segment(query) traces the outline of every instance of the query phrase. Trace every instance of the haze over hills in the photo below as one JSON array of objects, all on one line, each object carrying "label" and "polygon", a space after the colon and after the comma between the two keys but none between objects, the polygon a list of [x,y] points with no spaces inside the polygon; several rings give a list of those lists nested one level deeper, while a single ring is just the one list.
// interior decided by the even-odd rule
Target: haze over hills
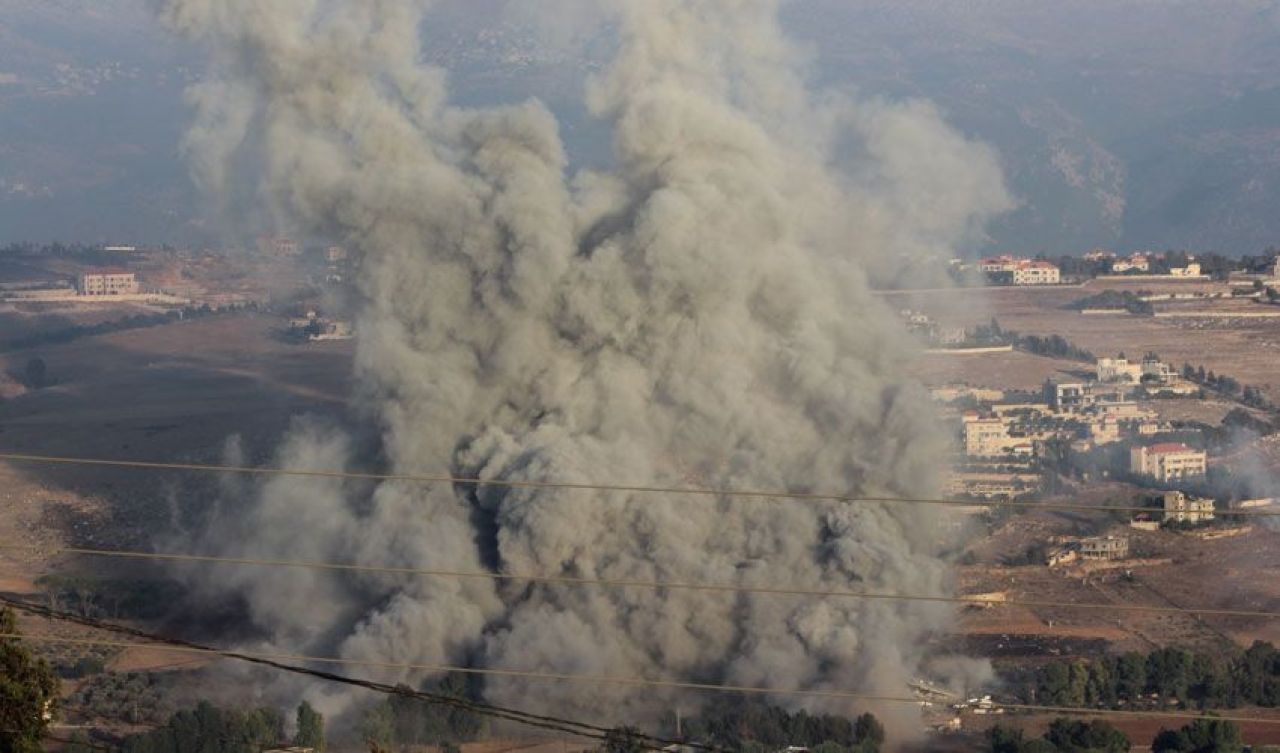
[{"label": "haze over hills", "polygon": [[[1272,2],[1152,2],[1144,0],[1029,5],[1011,0],[950,3],[808,1],[789,4],[784,17],[791,33],[813,46],[813,74],[820,82],[893,98],[924,97],[937,103],[954,125],[996,147],[1022,206],[991,227],[988,248],[1059,252],[1097,246],[1213,249],[1250,253],[1280,240],[1280,217],[1272,210],[1280,196],[1280,91],[1269,74],[1280,68],[1280,13]],[[200,75],[194,51],[184,49],[150,20],[144,0],[0,0],[0,240],[140,241],[184,244],[218,240],[178,157],[185,112],[181,90]],[[607,158],[607,134],[581,112],[575,93],[608,52],[609,39],[578,38],[569,29],[551,44],[544,33],[559,16],[547,3],[440,2],[426,41],[428,60],[446,66],[469,103],[481,104],[534,94],[559,114],[575,161],[583,165]]]}]

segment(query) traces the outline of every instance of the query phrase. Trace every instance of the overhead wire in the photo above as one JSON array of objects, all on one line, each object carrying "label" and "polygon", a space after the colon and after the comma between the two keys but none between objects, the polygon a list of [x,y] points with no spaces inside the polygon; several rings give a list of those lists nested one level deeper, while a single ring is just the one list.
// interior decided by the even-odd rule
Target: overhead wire
[{"label": "overhead wire", "polygon": [[[0,638],[15,638],[37,642],[124,648],[145,648],[154,650],[195,653],[250,662],[352,684],[364,685],[371,682],[281,663],[290,661],[442,673],[452,672],[466,674],[546,681],[650,687],[744,695],[767,695],[850,700],[873,703],[923,705],[927,701],[915,696],[882,694],[836,689],[811,689],[777,688],[603,675],[587,675],[432,664],[404,663],[289,654],[237,651],[213,648],[61,612],[55,619],[67,619],[78,624],[114,632],[123,632],[155,643],[67,637],[37,634],[0,634]],[[1194,719],[1203,718],[1203,714],[1181,711],[1127,710],[998,702],[997,706],[1009,710],[1052,713],[1075,716],[1117,716],[1149,718]],[[1215,719],[1280,726],[1280,718],[1215,715]],[[55,611],[0,596],[0,602],[22,609],[33,607],[43,613]],[[402,692],[397,687],[382,685],[390,692]],[[576,723],[606,732],[609,728]],[[679,742],[692,747],[700,747],[695,743]]]},{"label": "overhead wire", "polygon": [[[222,473],[261,476],[284,476],[346,480],[385,481],[428,484],[441,483],[468,486],[490,486],[499,488],[595,491],[630,493],[846,503],[918,504],[960,508],[984,507],[1068,511],[1094,513],[1157,513],[1159,508],[1125,505],[1095,505],[1028,500],[965,500],[924,497],[854,495],[837,493],[677,486],[639,485],[485,478],[435,474],[382,473],[332,470],[129,460],[8,453],[0,453],[0,461],[138,469]],[[1244,517],[1280,517],[1280,510],[1237,509],[1222,513]]]},{"label": "overhead wire", "polygon": [[[134,648],[204,655],[237,660],[327,681],[355,686],[384,694],[410,697],[520,724],[597,740],[606,740],[614,728],[548,715],[541,715],[446,694],[417,690],[405,686],[349,677],[331,672],[285,663],[291,661],[407,669],[419,668],[423,671],[466,673],[468,668],[415,666],[320,657],[301,657],[284,654],[253,653],[221,649],[103,621],[0,595],[0,603],[29,614],[140,639],[144,641],[111,641],[25,633],[0,633],[0,638],[74,645],[90,645],[102,647]],[[677,741],[632,730],[628,734],[648,750],[661,750],[676,743],[696,750],[721,751],[717,746]]]},{"label": "overhead wire", "polygon": [[580,587],[631,588],[806,597],[943,603],[987,607],[1005,606],[1031,608],[1072,609],[1270,619],[1280,618],[1280,612],[1271,611],[1093,602],[1073,602],[1013,599],[994,600],[975,596],[954,596],[849,590],[716,584],[640,579],[617,579],[501,572],[355,564],[334,562],[222,556],[74,547],[43,547],[0,543],[0,551],[29,551],[51,556],[66,555],[189,563],[309,569],[316,570],[462,579],[477,579],[512,582],[527,582]]}]

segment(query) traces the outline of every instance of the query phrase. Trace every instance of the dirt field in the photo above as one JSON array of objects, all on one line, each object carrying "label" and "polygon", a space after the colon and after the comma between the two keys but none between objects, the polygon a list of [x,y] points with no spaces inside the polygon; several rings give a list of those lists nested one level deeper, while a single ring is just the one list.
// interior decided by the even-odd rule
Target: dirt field
[{"label": "dirt field", "polygon": [[[1080,288],[972,288],[922,293],[902,292],[885,296],[894,308],[910,308],[931,314],[945,326],[975,326],[996,318],[1002,327],[1026,334],[1059,335],[1101,356],[1123,352],[1133,357],[1153,350],[1164,359],[1178,365],[1188,362],[1263,388],[1272,400],[1280,400],[1280,371],[1274,367],[1280,351],[1280,319],[1235,319],[1159,318],[1124,315],[1086,315],[1068,308],[1072,302],[1108,289],[1146,290],[1155,293],[1222,292],[1230,289],[1223,283],[1150,281],[1129,282],[1095,280]],[[962,366],[943,375],[958,374],[958,379],[985,386],[1019,385],[1042,378],[1065,366],[1051,361],[1038,366],[1022,362],[1002,363],[1000,356],[942,356]],[[1157,302],[1157,311],[1193,310],[1255,312],[1280,310],[1242,301]],[[922,377],[929,381],[938,378],[937,367],[931,365],[936,356],[927,356],[922,367]],[[992,376],[1008,375],[993,383]]]},{"label": "dirt field", "polygon": [[[962,593],[1002,592],[1009,601],[1038,601],[1038,607],[1000,606],[967,609],[962,615],[960,633],[970,637],[984,636],[983,646],[991,647],[990,636],[1003,636],[1005,644],[1023,646],[1019,652],[999,645],[998,655],[1034,660],[1095,652],[1147,651],[1159,646],[1177,645],[1204,651],[1222,650],[1233,644],[1246,647],[1254,640],[1280,641],[1280,623],[1267,618],[1079,609],[1051,606],[1075,602],[1156,607],[1225,609],[1280,613],[1280,580],[1273,576],[1280,568],[1280,533],[1257,525],[1241,536],[1208,540],[1186,534],[1136,531],[1119,525],[1113,532],[1130,538],[1133,558],[1114,568],[1092,572],[1079,565],[1051,568],[1041,565],[1010,566],[999,563],[1037,541],[1043,542],[1054,536],[1086,533],[1077,517],[1045,512],[1015,517],[971,549],[982,562],[959,569]],[[1097,639],[1106,645],[1078,643],[1083,639]]]},{"label": "dirt field", "polygon": [[[286,344],[272,334],[280,318],[246,314],[220,316],[81,339],[65,344],[0,355],[0,371],[19,369],[35,354],[44,359],[55,385],[0,402],[0,451],[7,452],[107,458],[220,462],[229,437],[237,436],[252,461],[263,461],[293,418],[303,415],[319,415],[342,421],[347,407],[352,342],[340,341],[304,345]],[[46,547],[63,543],[138,546],[167,526],[167,496],[181,478],[173,474],[0,462],[0,541]],[[0,551],[0,578],[10,591],[27,591],[46,565],[43,556],[29,552]]]}]

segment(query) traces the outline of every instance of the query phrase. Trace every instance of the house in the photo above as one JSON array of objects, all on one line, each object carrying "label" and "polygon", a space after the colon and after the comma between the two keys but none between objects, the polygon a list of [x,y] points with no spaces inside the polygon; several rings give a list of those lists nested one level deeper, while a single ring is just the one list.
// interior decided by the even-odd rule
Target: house
[{"label": "house", "polygon": [[963,418],[965,449],[967,455],[975,457],[986,457],[1001,456],[1008,453],[1011,443],[1007,424],[1001,418],[981,418],[974,412],[967,412]]},{"label": "house", "polygon": [[1001,255],[1003,256],[991,257],[982,259],[979,264],[980,270],[986,274],[991,274],[1005,272],[1012,273],[1018,265],[1019,260],[1009,255]]},{"label": "house", "polygon": [[1150,260],[1147,255],[1140,253],[1135,253],[1124,259],[1117,259],[1112,262],[1111,269],[1112,273],[1120,274],[1131,271],[1148,272],[1150,269]]},{"label": "house", "polygon": [[1015,285],[1035,285],[1058,284],[1060,280],[1060,269],[1055,265],[1047,261],[1039,260],[1020,260],[1012,271],[1013,275],[1012,280]]},{"label": "house", "polygon": [[1174,277],[1201,277],[1201,267],[1199,263],[1192,263],[1188,263],[1185,267],[1173,268],[1170,269],[1170,275]]},{"label": "house", "polygon": [[1167,482],[1203,478],[1206,472],[1207,456],[1204,451],[1193,449],[1182,443],[1168,442],[1145,446],[1135,446],[1130,451],[1130,469],[1133,474],[1149,476],[1162,483]]},{"label": "house", "polygon": [[1046,382],[1044,389],[1045,400],[1054,412],[1061,413],[1079,411],[1092,406],[1097,402],[1092,385],[1085,382],[1079,382],[1051,379]]},{"label": "house", "polygon": [[1215,504],[1212,499],[1196,498],[1191,498],[1179,491],[1171,491],[1163,494],[1162,498],[1165,522],[1173,521],[1195,523],[1209,521],[1214,519]]},{"label": "house", "polygon": [[1141,381],[1152,381],[1162,384],[1171,384],[1180,380],[1181,376],[1176,368],[1171,364],[1165,363],[1153,355],[1148,355],[1142,360],[1141,368]]},{"label": "house", "polygon": [[78,276],[76,284],[77,292],[81,295],[109,296],[114,295],[130,295],[139,293],[139,287],[135,273],[123,269],[113,268],[103,268],[87,270]]},{"label": "house", "polygon": [[1095,366],[1097,381],[1105,383],[1136,383],[1140,381],[1143,373],[1143,364],[1132,362],[1123,356],[1119,356],[1115,358],[1099,358]]},{"label": "house", "polygon": [[1079,546],[1080,557],[1084,560],[1116,560],[1126,558],[1129,552],[1129,541],[1127,537],[1111,536],[1093,537],[1082,539]]}]

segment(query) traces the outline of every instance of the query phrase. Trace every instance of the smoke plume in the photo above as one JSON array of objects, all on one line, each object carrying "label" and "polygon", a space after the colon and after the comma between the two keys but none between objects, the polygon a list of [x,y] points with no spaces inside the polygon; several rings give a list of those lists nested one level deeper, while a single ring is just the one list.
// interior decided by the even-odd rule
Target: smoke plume
[{"label": "smoke plume", "polygon": [[[310,237],[336,239],[363,254],[356,368],[360,404],[381,435],[376,455],[387,471],[512,479],[804,490],[919,496],[937,493],[945,446],[923,392],[908,378],[908,339],[868,285],[905,257],[946,254],[1010,204],[993,154],[951,131],[928,103],[867,102],[806,89],[804,58],[778,28],[776,0],[623,0],[594,7],[618,34],[616,56],[584,92],[589,111],[614,129],[614,168],[570,175],[555,116],[536,100],[481,110],[450,105],[446,73],[419,63],[419,33],[431,34],[429,9],[415,0],[164,0],[162,14],[173,28],[211,49],[210,79],[190,92],[195,119],[185,145],[200,185],[223,197],[250,176],[259,203]],[[263,485],[251,507],[220,517],[205,537],[206,548],[226,554],[604,578],[941,594],[948,588],[935,511],[907,506],[384,483],[368,489],[324,480],[277,479]],[[900,691],[919,661],[921,637],[945,624],[948,612],[936,605],[380,576],[227,569],[207,586],[244,593],[254,621],[289,651],[330,650],[354,658],[801,688]],[[676,693],[489,678],[484,692],[494,701],[625,721],[676,702]],[[334,429],[303,422],[282,442],[279,461],[298,468],[346,468],[369,449]]]}]

